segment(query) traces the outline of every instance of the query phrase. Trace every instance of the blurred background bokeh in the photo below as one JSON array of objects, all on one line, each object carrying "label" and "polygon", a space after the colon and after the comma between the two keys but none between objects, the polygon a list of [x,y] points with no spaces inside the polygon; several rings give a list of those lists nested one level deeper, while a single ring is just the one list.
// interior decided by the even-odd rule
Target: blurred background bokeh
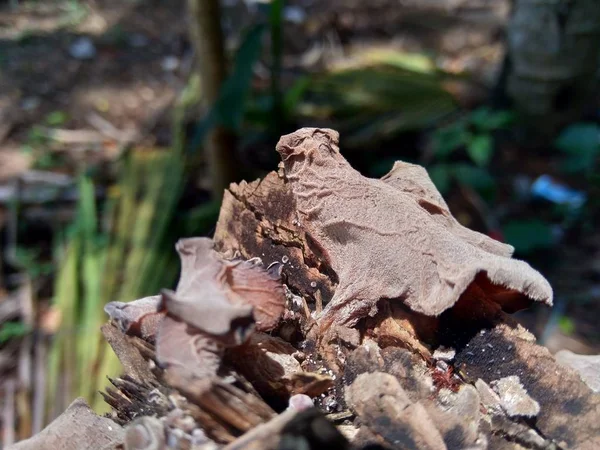
[{"label": "blurred background bokeh", "polygon": [[597,90],[600,64],[600,2],[596,0],[272,0],[0,0],[0,438],[5,445],[37,432],[77,396],[83,396],[100,412],[107,410],[99,393],[120,367],[99,333],[107,301],[129,301],[173,286],[179,269],[174,247],[177,238],[212,234],[224,188],[232,181],[256,179],[277,168],[278,156],[273,148],[280,135],[304,126],[332,127],[341,132],[341,153],[364,175],[380,178],[399,159],[424,165],[460,223],[515,246],[517,256],[540,270],[555,286],[555,307],[533,309],[516,315],[552,353],[565,348],[581,354],[600,353],[600,177],[597,170],[600,147],[600,104]]}]

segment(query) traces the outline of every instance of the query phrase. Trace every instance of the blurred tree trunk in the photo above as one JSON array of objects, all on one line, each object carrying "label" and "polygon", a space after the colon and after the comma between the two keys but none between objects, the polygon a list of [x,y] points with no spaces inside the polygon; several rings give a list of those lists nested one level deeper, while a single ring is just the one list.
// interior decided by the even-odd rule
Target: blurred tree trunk
[{"label": "blurred tree trunk", "polygon": [[600,51],[600,0],[515,0],[511,20],[508,27],[508,55],[511,63],[507,66],[506,91],[516,108],[527,116],[538,132],[550,135],[560,126],[570,121],[579,119],[589,102],[597,86]]},{"label": "blurred tree trunk", "polygon": [[[227,66],[224,45],[224,39],[221,24],[221,14],[219,0],[188,0],[188,6],[190,13],[190,30],[193,43],[199,59],[200,74],[202,85],[202,93],[205,105],[208,109],[213,106],[219,95],[220,88],[226,78]],[[239,181],[239,174],[235,154],[236,138],[235,134],[221,126],[216,126],[208,135],[205,142],[205,152],[211,183],[212,191],[214,199],[220,199],[225,189],[234,181]]]}]

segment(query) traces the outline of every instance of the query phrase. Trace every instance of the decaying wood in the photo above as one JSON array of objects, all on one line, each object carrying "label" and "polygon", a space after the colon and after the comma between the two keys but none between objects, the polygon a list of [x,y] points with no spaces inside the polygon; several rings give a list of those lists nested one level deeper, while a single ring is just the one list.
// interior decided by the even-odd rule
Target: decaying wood
[{"label": "decaying wood", "polygon": [[596,393],[600,392],[600,355],[579,355],[567,350],[560,350],[555,356],[557,361],[564,366],[569,367],[575,370],[586,384]]},{"label": "decaying wood", "polygon": [[126,450],[156,450],[163,449],[166,444],[166,432],[164,424],[160,420],[153,417],[143,417],[131,423],[125,430],[125,435],[124,446]]},{"label": "decaying wood", "polygon": [[[109,324],[104,326],[103,330],[113,345],[112,334],[116,333],[121,336],[118,345],[113,346],[127,372],[131,372],[136,377],[111,380],[115,388],[108,390],[105,399],[114,408],[116,420],[124,424],[141,415],[154,415],[165,417],[174,412],[179,411],[193,421],[195,429],[205,429],[206,435],[223,443],[227,443],[270,418],[276,413],[253,392],[209,376],[205,378],[201,364],[209,364],[206,353],[198,352],[198,346],[188,347],[187,340],[189,336],[185,331],[186,325],[184,321],[179,321],[183,329],[183,343],[169,334],[163,334],[162,339],[171,339],[172,350],[166,355],[159,353],[154,356],[151,344],[146,344],[146,357],[153,356],[168,369],[170,361],[176,361],[179,365],[178,370],[165,370],[159,367],[152,368],[153,364],[142,357],[137,343],[140,338],[123,334],[116,326]],[[220,354],[216,353],[210,358],[220,367]],[[176,392],[174,388],[178,388],[183,397],[172,397]],[[136,333],[137,327],[131,327],[129,332]],[[167,315],[163,321],[174,320]]]},{"label": "decaying wood", "polygon": [[276,449],[279,442],[279,438],[285,425],[296,416],[297,411],[290,409],[263,424],[256,427],[224,448],[224,450],[272,450]]},{"label": "decaying wood", "polygon": [[576,372],[557,363],[548,350],[535,344],[535,337],[521,327],[511,327],[505,324],[500,324],[491,329],[478,332],[456,356],[456,365],[461,368],[467,379],[474,381],[480,378],[488,383],[501,378],[512,376],[518,377],[528,393],[540,406],[540,411],[537,416],[536,427],[544,436],[567,448],[600,448],[600,398],[581,380]]},{"label": "decaying wood", "polygon": [[343,436],[325,416],[316,409],[311,407],[300,411],[290,408],[272,419],[268,422],[255,428],[225,447],[224,450],[286,450],[312,448],[316,449],[325,448],[332,450],[345,450],[350,448],[348,442]]},{"label": "decaying wood", "polygon": [[412,403],[398,381],[394,376],[379,372],[359,375],[346,392],[346,400],[349,406],[356,411],[360,420],[367,426],[380,435],[388,445],[398,446],[402,448],[445,449],[445,445],[443,440],[422,404]]},{"label": "decaying wood", "polygon": [[329,376],[303,370],[301,362],[306,356],[290,344],[280,338],[261,333],[257,333],[251,337],[249,343],[230,350],[228,358],[234,368],[247,379],[252,381],[253,385],[257,390],[264,397],[286,401],[292,394],[305,394],[311,397],[316,397],[328,391],[333,385],[333,380]]},{"label": "decaying wood", "polygon": [[600,400],[574,370],[560,365],[506,314],[534,301],[551,303],[552,292],[546,280],[526,263],[511,259],[512,248],[459,226],[422,168],[400,162],[381,180],[366,179],[348,165],[337,149],[337,133],[330,130],[304,129],[281,139],[278,149],[284,160],[282,170],[255,182],[233,185],[226,193],[214,239],[185,239],[177,245],[183,269],[177,290],[127,304],[114,302],[106,308],[113,321],[102,329],[124,366],[126,375],[115,379],[105,395],[115,421],[127,427],[126,440],[129,447],[146,449],[168,445],[180,448],[346,449],[375,445],[388,449],[600,449]]},{"label": "decaying wood", "polygon": [[[418,423],[413,423],[408,419],[410,411],[418,410],[418,415],[431,425],[429,431],[440,436],[446,448],[467,448],[481,444],[486,438],[480,422],[480,402],[476,390],[471,386],[457,380],[458,388],[456,393],[445,387],[436,388],[432,371],[420,357],[409,351],[395,347],[380,348],[375,341],[366,340],[361,346],[351,353],[347,361],[345,377],[349,385],[357,389],[364,383],[361,395],[368,391],[374,399],[379,395],[385,397],[390,380],[394,379],[393,390],[397,391],[396,382],[403,390],[394,394],[403,400],[403,404],[398,400],[393,402],[396,423],[392,428],[402,425],[405,434],[413,436],[404,443],[405,448],[431,448],[432,443],[425,443],[417,445],[423,430]],[[369,422],[385,421],[391,412],[389,408],[362,410],[367,407],[361,402],[356,402],[356,397],[347,399],[349,406],[356,410],[359,417],[366,414],[365,425]],[[357,437],[364,444],[371,442],[387,443],[391,437],[386,435],[389,431],[382,430],[378,431],[371,426],[369,433],[363,428]],[[387,382],[376,383],[371,376],[379,377]],[[359,383],[355,384],[359,377],[363,377]],[[346,390],[346,396],[353,394]],[[413,405],[406,411],[408,405]],[[409,441],[414,443],[408,446]]]},{"label": "decaying wood", "polygon": [[163,416],[170,412],[174,407],[169,399],[169,389],[164,388],[158,383],[148,384],[139,382],[127,375],[123,375],[123,377],[113,379],[109,379],[113,387],[108,387],[105,393],[102,393],[104,399],[113,409],[113,413],[111,417],[114,421],[121,425],[127,424],[140,415],[151,415]]},{"label": "decaying wood", "polygon": [[110,323],[104,325],[101,330],[105,338],[119,359],[124,369],[125,373],[137,381],[151,385],[157,380],[149,369],[149,361],[142,355],[140,351],[132,342],[141,339],[135,336],[128,336],[119,331],[115,325]]},{"label": "decaying wood", "polygon": [[235,434],[241,434],[272,418],[276,414],[263,400],[256,396],[221,380],[203,380],[196,385],[187,387],[183,393],[193,403],[209,414],[217,421],[235,430]]},{"label": "decaying wood", "polygon": [[96,449],[109,450],[116,449],[118,445],[122,443],[124,438],[124,430],[117,424],[110,419],[97,416],[82,398],[78,398],[70,405],[65,412],[38,434],[27,440],[18,443],[10,447],[11,450],[53,450],[58,449],[75,450]]},{"label": "decaying wood", "polygon": [[289,187],[277,173],[272,172],[263,179],[248,183],[242,181],[239,185],[233,184],[225,194],[214,238],[217,251],[233,253],[238,252],[245,258],[260,257],[266,266],[276,262],[284,264],[282,269],[289,287],[304,296],[312,296],[319,292],[324,302],[328,302],[332,297],[336,280],[335,274],[327,265],[327,261],[321,258],[318,250],[311,242],[306,232],[301,226],[297,217],[295,200]]}]

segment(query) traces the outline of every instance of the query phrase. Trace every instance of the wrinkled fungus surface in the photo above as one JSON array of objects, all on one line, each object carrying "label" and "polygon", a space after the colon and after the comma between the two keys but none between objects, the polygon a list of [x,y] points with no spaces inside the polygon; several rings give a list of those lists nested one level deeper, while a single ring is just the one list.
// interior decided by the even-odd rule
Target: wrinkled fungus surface
[{"label": "wrinkled fungus surface", "polygon": [[335,293],[320,319],[325,324],[337,323],[352,324],[364,316],[375,313],[377,301],[383,298],[400,299],[414,311],[428,315],[435,316],[452,307],[478,274],[484,274],[489,281],[485,287],[487,295],[507,310],[515,310],[527,305],[533,300],[552,304],[552,289],[544,277],[524,262],[511,258],[513,248],[460,225],[449,211],[448,207],[422,167],[398,161],[391,171],[381,179],[366,178],[350,166],[340,153],[338,146],[338,132],[328,129],[303,128],[280,139],[277,149],[282,158],[284,171],[295,198],[301,224],[321,251],[339,278]]}]

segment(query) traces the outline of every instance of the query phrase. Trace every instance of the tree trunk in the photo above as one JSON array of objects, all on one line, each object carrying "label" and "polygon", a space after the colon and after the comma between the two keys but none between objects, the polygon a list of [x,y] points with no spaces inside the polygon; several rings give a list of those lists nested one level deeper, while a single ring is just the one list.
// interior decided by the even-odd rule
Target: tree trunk
[{"label": "tree trunk", "polygon": [[560,126],[569,121],[580,118],[596,87],[596,76],[599,64],[600,48],[600,1],[594,0],[515,0],[512,17],[508,29],[508,52],[511,63],[507,79],[507,93],[517,108],[532,120],[532,124],[542,133],[551,134]]},{"label": "tree trunk", "polygon": [[[200,61],[200,73],[204,101],[207,109],[213,106],[219,95],[220,89],[226,77],[226,63],[219,0],[188,0],[188,5],[191,16],[190,23],[190,28],[192,40]],[[220,198],[231,182],[239,180],[235,152],[236,138],[234,134],[221,126],[217,126],[208,135],[205,142],[205,153],[211,180],[211,185],[214,198]]]}]

